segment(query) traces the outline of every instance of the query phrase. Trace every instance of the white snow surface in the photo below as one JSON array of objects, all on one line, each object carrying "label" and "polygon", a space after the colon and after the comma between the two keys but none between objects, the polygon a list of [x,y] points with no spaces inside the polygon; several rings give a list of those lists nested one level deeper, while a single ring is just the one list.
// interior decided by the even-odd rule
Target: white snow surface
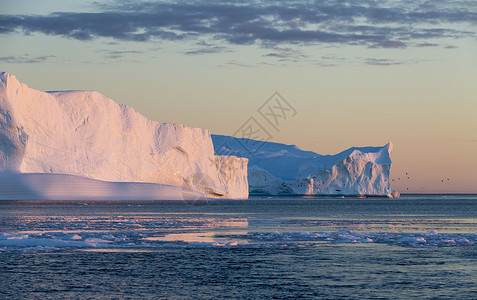
[{"label": "white snow surface", "polygon": [[[154,183],[188,188],[214,197],[237,198],[248,198],[246,158],[232,158],[223,163],[217,163],[209,131],[205,129],[187,127],[180,124],[160,123],[148,119],[127,106],[119,104],[97,92],[84,91],[42,92],[32,89],[18,81],[13,75],[3,72],[0,76],[0,172],[64,174],[111,182],[137,182]],[[225,176],[224,171],[232,168],[236,176]],[[240,165],[240,168],[234,168],[227,164]]]},{"label": "white snow surface", "polygon": [[180,187],[161,184],[136,182],[111,182],[103,181],[72,175],[41,173],[24,173],[0,172],[0,200],[106,200],[184,200],[188,201],[207,200],[209,195],[196,191],[184,187]]},{"label": "white snow surface", "polygon": [[399,195],[391,189],[389,180],[391,164],[392,142],[382,147],[354,147],[335,155],[321,155],[311,151],[305,151],[294,145],[290,145],[217,135],[211,135],[216,153],[222,155],[229,155],[248,158],[248,174],[249,190],[251,194],[288,195],[356,195],[395,197]]}]

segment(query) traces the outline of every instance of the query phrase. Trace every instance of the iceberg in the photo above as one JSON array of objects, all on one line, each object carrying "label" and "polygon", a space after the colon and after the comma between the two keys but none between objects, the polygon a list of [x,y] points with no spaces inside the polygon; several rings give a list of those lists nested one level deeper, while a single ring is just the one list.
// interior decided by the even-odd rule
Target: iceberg
[{"label": "iceberg", "polygon": [[279,143],[260,141],[249,139],[218,135],[212,135],[215,150],[217,154],[248,158],[248,178],[250,194],[273,195],[338,195],[361,196],[379,196],[396,197],[400,195],[391,189],[390,184],[391,155],[393,147],[391,142],[382,147],[354,147],[335,155],[321,155],[311,151],[305,151],[294,145],[287,145]]},{"label": "iceberg", "polygon": [[[215,156],[210,133],[207,129],[187,127],[181,124],[161,123],[147,119],[129,106],[119,104],[97,92],[83,91],[42,92],[30,88],[16,79],[13,75],[3,72],[0,76],[0,170],[3,174],[1,180],[11,176],[9,185],[3,184],[0,188],[5,189],[15,186],[14,179],[26,192],[28,185],[34,185],[35,194],[26,193],[23,197],[49,198],[71,197],[67,189],[58,188],[63,184],[94,187],[88,197],[107,195],[107,198],[123,197],[125,190],[134,191],[129,193],[129,197],[150,198],[170,198],[172,194],[179,196],[182,192],[191,190],[201,195],[219,198],[248,198],[247,167],[247,158]],[[150,187],[140,186],[133,183],[150,183],[163,186]],[[148,190],[155,195],[142,195],[141,189]],[[108,183],[117,182],[122,183],[121,188]],[[50,191],[56,187],[65,193]],[[15,198],[22,198],[17,189]],[[1,190],[0,194],[6,195],[9,191]],[[50,188],[37,188],[44,185]],[[63,176],[44,176],[54,174]]]}]

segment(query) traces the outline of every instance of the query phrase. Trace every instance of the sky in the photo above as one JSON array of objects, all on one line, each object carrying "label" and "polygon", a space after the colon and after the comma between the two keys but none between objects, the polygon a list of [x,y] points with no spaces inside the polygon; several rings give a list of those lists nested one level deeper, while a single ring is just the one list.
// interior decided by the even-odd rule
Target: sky
[{"label": "sky", "polygon": [[[146,2],[140,1],[0,0],[0,71],[6,71],[36,90],[95,90],[120,103],[128,105],[147,117],[160,122],[171,122],[209,129],[214,134],[233,135],[251,120],[266,132],[271,141],[295,145],[322,154],[335,154],[353,146],[380,146],[393,142],[392,188],[401,192],[432,193],[477,193],[477,1],[336,1],[172,1]],[[277,95],[288,104],[288,110],[270,123],[265,110]]]}]

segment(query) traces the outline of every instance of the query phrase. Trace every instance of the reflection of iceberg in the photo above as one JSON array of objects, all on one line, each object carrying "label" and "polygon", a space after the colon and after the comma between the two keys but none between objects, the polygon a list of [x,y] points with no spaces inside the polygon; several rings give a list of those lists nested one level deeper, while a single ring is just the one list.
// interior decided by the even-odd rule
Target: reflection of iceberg
[{"label": "reflection of iceberg", "polygon": [[302,150],[296,146],[216,135],[212,135],[216,153],[249,158],[248,173],[249,190],[251,194],[289,195],[355,195],[384,196],[394,197],[399,195],[391,190],[389,179],[391,164],[392,143],[389,143],[382,147],[354,147],[335,155],[322,155],[309,151]]},{"label": "reflection of iceberg", "polygon": [[[0,252],[21,251],[35,252],[54,251],[65,248],[76,249],[124,249],[167,248],[248,247],[252,248],[287,247],[310,247],[317,244],[332,243],[360,244],[362,243],[383,244],[407,247],[461,247],[477,245],[477,234],[474,227],[468,227],[468,232],[462,232],[463,226],[455,227],[456,232],[437,232],[440,227],[424,232],[401,232],[389,231],[389,226],[379,227],[369,226],[370,231],[364,231],[368,221],[338,220],[339,224],[325,220],[317,220],[317,224],[309,223],[307,219],[282,220],[282,223],[270,223],[266,219],[250,224],[245,218],[204,216],[198,217],[115,216],[114,218],[102,216],[78,217],[58,217],[52,218],[47,216],[25,217],[19,218],[15,228],[27,227],[29,230],[0,233]],[[311,228],[323,227],[325,230],[301,231],[281,231],[291,228],[295,229],[304,227]],[[352,223],[359,231],[340,229],[338,228]],[[459,225],[468,225],[466,222]],[[412,230],[416,229],[413,223]]]},{"label": "reflection of iceberg", "polygon": [[240,236],[248,234],[246,231],[232,232],[226,232],[226,236],[222,233],[218,234],[218,232],[210,231],[205,232],[198,232],[176,233],[171,233],[163,236],[147,237],[143,240],[150,241],[175,242],[196,243],[206,243],[218,246],[219,245],[230,246],[243,245],[248,244],[248,240],[235,238],[232,236]]},{"label": "reflection of iceberg", "polygon": [[171,233],[160,236],[152,232],[129,232],[126,239],[117,233],[113,235],[107,232],[80,232],[80,235],[74,235],[58,232],[30,233],[32,234],[17,233],[13,234],[5,233],[0,234],[0,252],[23,248],[29,251],[53,251],[63,248],[118,248],[131,249],[177,247],[202,247],[231,246],[261,248],[278,247],[311,246],[326,243],[351,244],[374,243],[416,248],[443,247],[464,247],[477,245],[477,233],[438,233],[434,230],[428,233],[363,232],[343,230],[328,232],[260,232],[208,230],[210,231],[194,232]]},{"label": "reflection of iceberg", "polygon": [[80,248],[99,248],[103,249],[118,248],[128,249],[166,247],[207,247],[247,245],[248,241],[243,239],[230,237],[247,235],[248,221],[244,218],[185,217],[133,217],[117,216],[113,218],[101,216],[83,217],[64,217],[52,218],[45,216],[37,217],[20,217],[20,225],[16,228],[28,227],[28,230],[21,231],[0,233],[0,253],[6,251],[45,251],[54,251],[65,248],[75,249]]}]

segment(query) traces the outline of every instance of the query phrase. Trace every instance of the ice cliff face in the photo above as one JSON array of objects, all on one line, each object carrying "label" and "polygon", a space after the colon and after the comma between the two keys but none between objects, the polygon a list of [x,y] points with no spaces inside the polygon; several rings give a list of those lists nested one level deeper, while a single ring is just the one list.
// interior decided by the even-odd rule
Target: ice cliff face
[{"label": "ice cliff face", "polygon": [[[75,175],[104,181],[123,182],[151,182],[189,188],[212,196],[232,198],[248,198],[246,158],[232,158],[225,159],[215,156],[209,130],[186,127],[180,124],[160,123],[145,118],[130,107],[118,104],[97,92],[81,91],[53,92],[41,92],[29,88],[7,73],[0,73],[0,171],[11,171],[25,173],[47,173]],[[226,173],[233,169],[233,174]]]},{"label": "ice cliff face", "polygon": [[322,155],[309,151],[303,151],[296,146],[250,140],[217,135],[212,135],[216,153],[249,158],[248,171],[249,192],[253,194],[285,195],[289,194],[308,195],[358,195],[381,196],[398,196],[391,190],[389,179],[391,164],[390,156],[392,151],[392,144],[390,143],[382,147],[354,147],[335,155]]},{"label": "ice cliff face", "polygon": [[243,195],[246,190],[248,198],[248,191],[249,189],[247,172],[248,162],[248,158],[242,158],[234,156],[215,156],[215,160],[218,173],[219,182],[225,187],[226,194],[237,195]]}]

